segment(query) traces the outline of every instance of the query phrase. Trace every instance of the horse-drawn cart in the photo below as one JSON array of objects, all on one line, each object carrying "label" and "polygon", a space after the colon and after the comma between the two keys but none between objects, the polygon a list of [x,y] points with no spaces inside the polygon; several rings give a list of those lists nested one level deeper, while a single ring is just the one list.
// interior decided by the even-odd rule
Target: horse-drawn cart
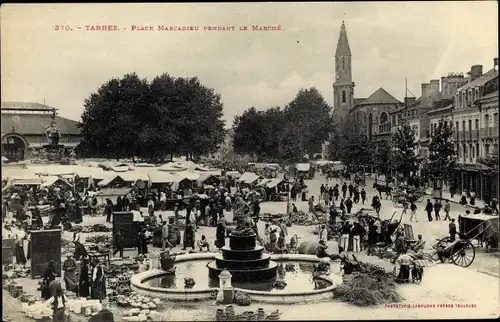
[{"label": "horse-drawn cart", "polygon": [[463,215],[459,216],[458,221],[460,233],[465,235],[470,240],[475,240],[482,244],[484,242],[486,245],[486,251],[498,251],[499,247],[500,232],[499,225],[499,217],[492,212],[485,213],[483,209],[483,213]]},{"label": "horse-drawn cart", "polygon": [[441,239],[437,239],[437,243],[432,246],[441,261],[449,260],[455,264],[464,268],[470,266],[473,262],[475,258],[475,249],[470,239],[469,240],[465,234],[459,234],[460,238],[456,239],[455,241],[451,242],[450,237],[446,237]]}]

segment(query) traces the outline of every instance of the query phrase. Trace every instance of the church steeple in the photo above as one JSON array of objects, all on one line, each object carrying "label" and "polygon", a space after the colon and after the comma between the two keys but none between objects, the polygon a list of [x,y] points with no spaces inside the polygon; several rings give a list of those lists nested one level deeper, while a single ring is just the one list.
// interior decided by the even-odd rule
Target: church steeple
[{"label": "church steeple", "polygon": [[336,56],[351,56],[351,52],[348,40],[346,29],[344,22],[343,20],[342,23],[336,51]]},{"label": "church steeple", "polygon": [[352,66],[351,62],[352,58],[350,47],[348,41],[346,28],[343,20],[342,23],[335,56],[335,79],[333,85],[334,109],[340,119],[346,121],[347,115],[354,105],[354,88],[355,84],[352,80]]}]

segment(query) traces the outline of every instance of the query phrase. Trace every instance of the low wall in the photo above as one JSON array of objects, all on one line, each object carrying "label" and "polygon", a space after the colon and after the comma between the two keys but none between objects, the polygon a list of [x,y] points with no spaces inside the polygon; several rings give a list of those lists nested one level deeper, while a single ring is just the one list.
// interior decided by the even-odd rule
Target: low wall
[{"label": "low wall", "polygon": [[[275,293],[235,288],[235,291],[240,291],[249,294],[253,301],[266,303],[283,304],[315,302],[333,299],[333,289],[342,283],[342,279],[340,265],[340,261],[330,261],[331,269],[331,275],[318,277],[333,284],[329,287],[319,290],[314,290],[306,292],[284,292]],[[163,270],[157,268],[157,266],[148,271],[133,275],[131,278],[131,288],[140,294],[171,301],[195,301],[214,300],[217,294],[218,288],[210,288],[203,290],[186,290],[170,289],[147,286],[142,283],[146,280],[164,274]],[[316,263],[320,262],[320,259],[313,255],[295,254],[276,254],[271,256],[271,260],[278,262],[283,261],[292,261]],[[214,259],[217,253],[195,253],[191,254],[178,255],[176,258],[176,263],[198,260],[205,260]]]}]

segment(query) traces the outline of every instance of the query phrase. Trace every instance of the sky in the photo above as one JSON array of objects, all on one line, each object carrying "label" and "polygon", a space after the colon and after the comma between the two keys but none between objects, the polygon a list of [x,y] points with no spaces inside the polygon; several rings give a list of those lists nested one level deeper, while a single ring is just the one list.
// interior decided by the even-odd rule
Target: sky
[{"label": "sky", "polygon": [[[0,9],[1,37],[1,101],[40,102],[58,108],[61,116],[79,121],[85,100],[108,80],[133,72],[149,80],[165,72],[177,77],[198,77],[202,83],[221,94],[224,105],[224,117],[230,127],[235,116],[252,106],[260,110],[275,106],[285,107],[301,88],[317,87],[329,104],[333,104],[334,59],[341,23],[345,22],[352,54],[353,76],[356,97],[367,97],[381,86],[401,101],[405,96],[405,77],[409,90],[418,97],[421,93],[421,84],[453,72],[468,72],[471,65],[480,64],[485,72],[493,67],[493,58],[498,56],[498,5],[496,1],[444,2],[272,3],[108,4],[2,5]],[[198,26],[200,31],[157,31],[158,26]],[[240,26],[282,26],[280,31],[239,31]],[[86,25],[118,25],[119,31],[86,31]],[[235,26],[235,31],[205,31],[203,26]],[[131,31],[132,26],[154,26],[154,31]],[[55,25],[69,26],[73,31],[55,30]]]}]

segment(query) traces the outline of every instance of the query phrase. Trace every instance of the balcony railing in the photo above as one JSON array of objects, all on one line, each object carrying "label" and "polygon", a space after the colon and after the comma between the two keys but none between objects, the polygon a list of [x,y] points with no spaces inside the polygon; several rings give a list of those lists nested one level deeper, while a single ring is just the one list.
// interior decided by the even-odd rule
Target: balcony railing
[{"label": "balcony railing", "polygon": [[488,128],[482,128],[481,131],[481,137],[484,138],[498,138],[498,127],[490,127]]},{"label": "balcony railing", "polygon": [[391,131],[391,125],[390,123],[386,123],[379,126],[379,134],[381,134],[390,133]]}]

